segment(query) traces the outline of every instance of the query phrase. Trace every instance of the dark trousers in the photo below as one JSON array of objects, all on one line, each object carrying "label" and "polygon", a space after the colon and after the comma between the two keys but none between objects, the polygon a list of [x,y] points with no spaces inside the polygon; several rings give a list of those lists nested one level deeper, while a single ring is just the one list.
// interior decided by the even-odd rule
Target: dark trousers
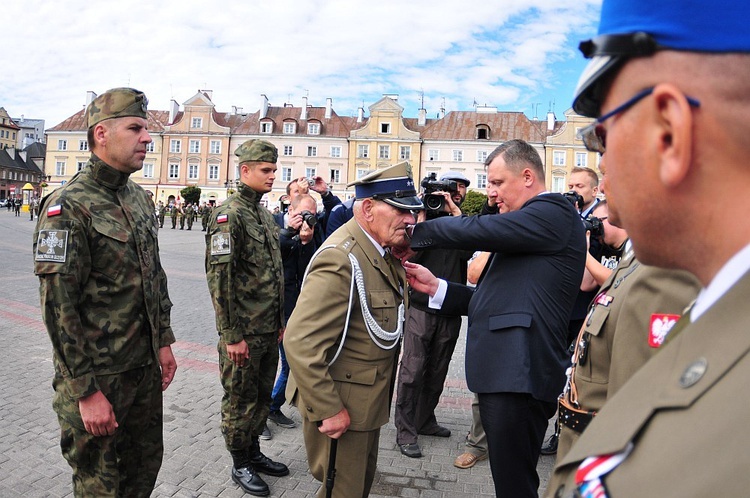
[{"label": "dark trousers", "polygon": [[556,403],[536,400],[529,393],[479,393],[479,406],[481,419],[487,438],[490,465],[495,486],[496,496],[513,498],[538,497],[539,478],[536,469],[544,436],[549,418],[555,413]]},{"label": "dark trousers", "polygon": [[411,307],[407,313],[401,361],[398,377],[397,397],[394,421],[397,431],[397,444],[416,443],[418,432],[430,433],[437,425],[434,411],[440,399],[451,360],[460,331],[461,318],[434,315]]}]

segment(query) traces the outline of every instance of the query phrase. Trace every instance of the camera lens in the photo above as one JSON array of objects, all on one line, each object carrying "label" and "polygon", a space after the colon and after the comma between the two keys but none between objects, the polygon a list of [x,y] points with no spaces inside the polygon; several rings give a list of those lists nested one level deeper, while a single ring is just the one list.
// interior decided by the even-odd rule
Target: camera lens
[{"label": "camera lens", "polygon": [[428,195],[424,197],[424,203],[427,209],[435,211],[441,210],[443,205],[444,200],[442,196],[436,195]]}]

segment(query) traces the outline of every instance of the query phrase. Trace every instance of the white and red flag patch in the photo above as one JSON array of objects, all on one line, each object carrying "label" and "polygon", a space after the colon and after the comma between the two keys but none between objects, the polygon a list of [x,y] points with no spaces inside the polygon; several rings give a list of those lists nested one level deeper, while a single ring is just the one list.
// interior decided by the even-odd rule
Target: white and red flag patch
[{"label": "white and red flag patch", "polygon": [[50,217],[56,216],[61,214],[62,208],[63,207],[59,204],[51,206],[47,209],[47,216]]},{"label": "white and red flag patch", "polygon": [[228,215],[226,214],[220,214],[222,215],[218,215],[216,220],[218,224],[226,223],[228,220]]}]

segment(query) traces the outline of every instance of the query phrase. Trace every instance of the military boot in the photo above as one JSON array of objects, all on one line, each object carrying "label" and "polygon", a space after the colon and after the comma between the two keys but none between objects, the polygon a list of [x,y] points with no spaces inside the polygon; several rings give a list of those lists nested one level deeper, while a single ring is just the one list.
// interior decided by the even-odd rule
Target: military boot
[{"label": "military boot", "polygon": [[234,464],[231,472],[232,480],[236,483],[247,493],[256,496],[267,496],[271,493],[268,486],[256,472],[256,471],[250,463],[250,458],[248,450],[236,450],[230,452],[232,456]]},{"label": "military boot", "polygon": [[281,463],[275,462],[263,454],[260,449],[259,438],[255,435],[249,450],[250,462],[254,469],[258,472],[273,476],[285,476],[289,474],[289,470],[287,466]]}]

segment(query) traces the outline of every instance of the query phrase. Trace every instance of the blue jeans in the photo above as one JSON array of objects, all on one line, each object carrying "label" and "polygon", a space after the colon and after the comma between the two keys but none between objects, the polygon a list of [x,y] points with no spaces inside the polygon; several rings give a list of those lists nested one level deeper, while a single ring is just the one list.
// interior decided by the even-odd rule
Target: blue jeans
[{"label": "blue jeans", "polygon": [[272,393],[272,402],[270,408],[270,412],[280,411],[281,407],[286,402],[285,394],[289,373],[289,366],[286,357],[282,341],[278,346],[279,350],[279,356],[281,364],[281,370],[277,379],[276,380]]}]

